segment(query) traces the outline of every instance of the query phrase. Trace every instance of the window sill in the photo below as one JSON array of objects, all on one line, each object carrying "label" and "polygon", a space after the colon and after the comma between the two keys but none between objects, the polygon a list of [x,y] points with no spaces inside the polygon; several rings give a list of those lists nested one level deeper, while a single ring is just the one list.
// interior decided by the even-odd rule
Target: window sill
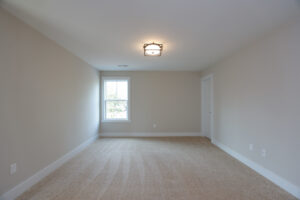
[{"label": "window sill", "polygon": [[130,120],[102,120],[101,123],[129,123],[132,121]]}]

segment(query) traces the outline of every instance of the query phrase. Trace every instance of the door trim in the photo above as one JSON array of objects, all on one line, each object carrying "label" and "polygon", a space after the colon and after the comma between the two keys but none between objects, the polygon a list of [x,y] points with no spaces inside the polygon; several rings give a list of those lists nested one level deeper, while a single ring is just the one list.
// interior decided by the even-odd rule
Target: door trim
[{"label": "door trim", "polygon": [[209,79],[210,79],[211,82],[210,87],[211,96],[211,100],[210,107],[211,105],[210,111],[211,109],[210,122],[210,133],[211,141],[214,142],[214,89],[214,77],[212,73],[201,78],[201,127],[202,133],[204,133],[203,126],[204,122],[203,121],[203,117],[204,115],[203,110],[202,108],[204,107],[203,103],[204,103],[203,99],[204,97],[203,82]]}]

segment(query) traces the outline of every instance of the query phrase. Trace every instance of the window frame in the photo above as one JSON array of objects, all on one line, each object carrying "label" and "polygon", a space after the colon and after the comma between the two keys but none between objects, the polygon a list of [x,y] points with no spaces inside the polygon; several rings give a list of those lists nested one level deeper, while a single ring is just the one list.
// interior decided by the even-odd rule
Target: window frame
[{"label": "window frame", "polygon": [[[102,112],[101,118],[101,122],[105,123],[108,122],[116,123],[123,122],[131,122],[131,111],[130,113],[131,107],[131,84],[130,77],[120,76],[102,76],[101,81],[101,105],[102,103],[101,109],[102,107],[101,114]],[[105,91],[104,82],[108,80],[112,80],[111,81],[117,80],[127,81],[128,85],[128,91],[127,108],[127,119],[106,119],[106,110],[104,93]]]}]

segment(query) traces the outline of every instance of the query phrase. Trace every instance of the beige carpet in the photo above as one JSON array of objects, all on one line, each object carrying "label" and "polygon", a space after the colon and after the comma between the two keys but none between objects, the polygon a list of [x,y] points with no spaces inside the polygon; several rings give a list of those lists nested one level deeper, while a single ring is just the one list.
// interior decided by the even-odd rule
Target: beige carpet
[{"label": "beige carpet", "polygon": [[214,146],[207,139],[201,138],[103,138],[98,140],[84,151],[42,181],[17,199],[44,200],[245,200],[279,200],[297,199],[292,196]]}]

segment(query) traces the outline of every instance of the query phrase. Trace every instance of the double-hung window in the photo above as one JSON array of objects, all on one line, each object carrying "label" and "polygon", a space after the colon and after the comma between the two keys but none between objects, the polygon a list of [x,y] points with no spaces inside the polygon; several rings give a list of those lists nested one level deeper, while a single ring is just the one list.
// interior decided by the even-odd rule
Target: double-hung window
[{"label": "double-hung window", "polygon": [[103,95],[102,108],[102,119],[104,122],[107,121],[112,121],[110,122],[119,121],[129,121],[129,109],[130,105],[129,100],[129,93],[130,79],[127,77],[103,77],[103,83],[102,81],[103,87],[103,92],[102,97]]}]

